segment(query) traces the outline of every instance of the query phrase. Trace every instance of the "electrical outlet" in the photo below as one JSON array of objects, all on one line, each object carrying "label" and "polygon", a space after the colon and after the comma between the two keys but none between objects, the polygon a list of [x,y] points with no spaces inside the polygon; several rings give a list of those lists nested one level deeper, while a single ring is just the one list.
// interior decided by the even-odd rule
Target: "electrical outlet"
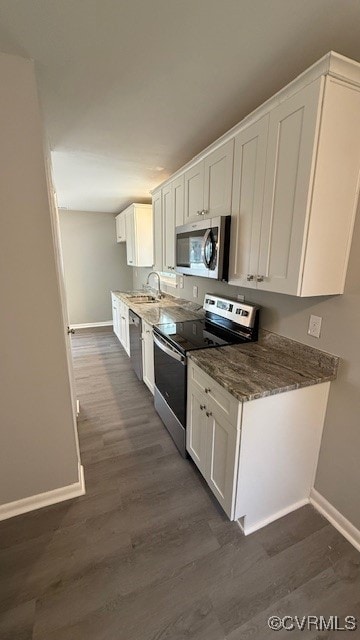
[{"label": "electrical outlet", "polygon": [[181,289],[185,288],[184,287],[184,279],[182,275],[178,276],[178,287]]},{"label": "electrical outlet", "polygon": [[193,287],[193,297],[196,298],[198,297],[198,288],[195,284]]},{"label": "electrical outlet", "polygon": [[310,317],[308,330],[308,334],[319,339],[321,330],[322,317],[311,315]]},{"label": "electrical outlet", "polygon": [[244,302],[245,300],[245,296],[241,294],[238,294],[237,296],[237,300],[241,302]]}]

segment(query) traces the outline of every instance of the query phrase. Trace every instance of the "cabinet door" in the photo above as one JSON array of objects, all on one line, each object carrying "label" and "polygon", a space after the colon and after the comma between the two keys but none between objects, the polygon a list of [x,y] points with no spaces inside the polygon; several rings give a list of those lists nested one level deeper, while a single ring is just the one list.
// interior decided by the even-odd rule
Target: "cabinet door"
[{"label": "cabinet door", "polygon": [[124,305],[124,315],[125,319],[124,324],[124,348],[128,356],[130,356],[130,347],[129,326],[129,309],[127,305]]},{"label": "cabinet door", "polygon": [[202,161],[184,173],[185,198],[185,207],[184,220],[185,224],[192,219],[198,219],[201,215],[201,213],[204,209],[204,162]]},{"label": "cabinet door", "polygon": [[190,383],[188,390],[187,411],[186,448],[189,453],[204,477],[206,477],[206,435],[207,419],[205,411],[205,399]]},{"label": "cabinet door", "polygon": [[153,219],[153,237],[154,257],[154,261],[153,268],[157,271],[162,271],[163,267],[162,232],[162,202],[161,190],[160,190],[152,195]]},{"label": "cabinet door", "polygon": [[258,272],[258,287],[270,291],[297,295],[302,267],[307,221],[310,203],[313,172],[317,142],[324,80],[322,76],[291,97],[270,112],[267,162]]},{"label": "cabinet door", "polygon": [[119,330],[118,337],[123,347],[124,347],[125,333],[125,306],[123,302],[119,302],[118,317],[119,326]]},{"label": "cabinet door", "polygon": [[235,500],[235,491],[237,479],[237,473],[240,431],[233,426],[223,418],[215,408],[211,405],[206,412],[207,421],[206,428],[206,461],[205,478],[211,489],[229,518],[233,519]]},{"label": "cabinet door", "polygon": [[127,241],[126,240],[126,236],[125,219],[125,215],[121,214],[119,214],[116,218],[116,238],[118,243]]},{"label": "cabinet door", "polygon": [[118,310],[118,306],[113,296],[112,298],[112,314],[113,326],[113,330],[116,336],[119,338],[119,321]]},{"label": "cabinet door", "polygon": [[162,209],[163,231],[163,271],[172,271],[175,267],[175,213],[173,199],[173,194],[172,185],[170,184],[162,189]]},{"label": "cabinet door", "polygon": [[230,249],[229,284],[240,286],[256,287],[257,283],[261,222],[264,192],[267,144],[269,116],[265,115],[262,119],[246,128],[237,135],[235,139],[234,166]]},{"label": "cabinet door", "polygon": [[135,217],[134,212],[135,211],[131,210],[126,213],[125,219],[126,239],[127,260],[127,264],[134,267],[136,257],[135,256]]},{"label": "cabinet door", "polygon": [[129,308],[125,303],[121,302],[120,311],[120,334],[119,338],[121,343],[129,357],[130,354],[129,327]]},{"label": "cabinet door", "polygon": [[231,211],[232,183],[233,169],[234,140],[232,139],[217,149],[204,159],[204,209],[207,216],[229,215]]},{"label": "cabinet door", "polygon": [[143,347],[142,351],[143,357],[143,380],[148,387],[152,394],[154,394],[154,347],[153,342],[152,329],[150,325],[143,321],[142,324],[142,335],[143,341],[142,343]]},{"label": "cabinet door", "polygon": [[180,226],[184,224],[184,175],[181,175],[172,182],[173,198],[173,203],[175,218],[175,227]]}]

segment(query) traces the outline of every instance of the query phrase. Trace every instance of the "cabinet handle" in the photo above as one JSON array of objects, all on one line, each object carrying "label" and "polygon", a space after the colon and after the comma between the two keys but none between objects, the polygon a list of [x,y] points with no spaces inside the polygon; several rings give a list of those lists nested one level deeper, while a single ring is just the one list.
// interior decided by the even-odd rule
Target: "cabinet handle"
[{"label": "cabinet handle", "polygon": [[132,264],[134,262],[131,260],[127,261]]},{"label": "cabinet handle", "polygon": [[248,274],[247,277],[247,281],[251,281],[254,280],[254,276],[250,274]]},{"label": "cabinet handle", "polygon": [[264,276],[260,275],[261,276],[257,276],[257,282],[263,282],[264,280]]},{"label": "cabinet handle", "polygon": [[124,320],[125,320],[127,319],[123,316],[120,317]]},{"label": "cabinet handle", "polygon": [[202,215],[206,215],[208,212],[209,211],[205,209],[202,211]]},{"label": "cabinet handle", "polygon": [[212,412],[210,411],[206,411],[206,416],[208,417],[212,416]]},{"label": "cabinet handle", "polygon": [[200,405],[200,409],[201,411],[207,408],[206,407],[206,406],[201,404]]},{"label": "cabinet handle", "polygon": [[210,393],[211,391],[211,389],[209,388],[205,388],[205,393]]},{"label": "cabinet handle", "polygon": [[205,214],[205,210],[201,210],[203,211],[197,211],[197,215],[200,216],[204,215]]}]

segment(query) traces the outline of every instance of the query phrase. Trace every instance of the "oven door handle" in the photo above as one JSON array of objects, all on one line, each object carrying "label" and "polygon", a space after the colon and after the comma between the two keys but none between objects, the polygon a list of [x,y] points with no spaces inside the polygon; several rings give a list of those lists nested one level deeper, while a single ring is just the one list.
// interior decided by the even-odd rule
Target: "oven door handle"
[{"label": "oven door handle", "polygon": [[185,359],[183,356],[173,349],[165,344],[163,340],[162,340],[157,336],[153,333],[153,338],[154,342],[158,347],[160,349],[168,355],[179,362],[184,365],[185,363]]}]

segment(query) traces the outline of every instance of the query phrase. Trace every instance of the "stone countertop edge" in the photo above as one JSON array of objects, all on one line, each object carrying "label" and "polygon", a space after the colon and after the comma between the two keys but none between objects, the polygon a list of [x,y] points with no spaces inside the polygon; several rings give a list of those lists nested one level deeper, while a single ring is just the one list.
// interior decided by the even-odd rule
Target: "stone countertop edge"
[{"label": "stone countertop edge", "polygon": [[[112,289],[111,293],[115,295],[121,300],[133,311],[149,324],[152,326],[159,324],[171,322],[180,322],[204,317],[204,309],[198,304],[181,298],[177,298],[168,294],[161,294],[165,297],[158,301],[153,303],[144,303],[132,302],[129,298],[136,295],[148,295],[143,291],[136,291],[122,292]],[[149,295],[154,295],[151,291]]]},{"label": "stone countertop edge", "polygon": [[226,390],[241,402],[249,401],[333,380],[336,378],[339,361],[338,357],[293,340],[268,331],[261,330],[258,342],[192,351],[189,358]]}]

